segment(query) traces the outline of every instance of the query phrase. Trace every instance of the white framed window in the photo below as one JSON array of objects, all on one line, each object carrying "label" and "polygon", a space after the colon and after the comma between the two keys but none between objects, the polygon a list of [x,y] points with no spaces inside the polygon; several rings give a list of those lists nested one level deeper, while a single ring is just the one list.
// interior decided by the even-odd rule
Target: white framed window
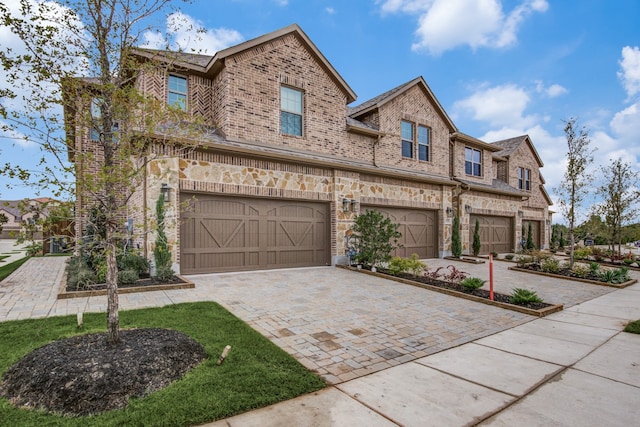
[{"label": "white framed window", "polygon": [[468,147],[465,147],[465,174],[478,177],[482,176],[482,164],[481,160],[482,156],[482,152],[480,150]]},{"label": "white framed window", "polygon": [[526,168],[523,168],[519,167],[518,170],[518,188],[522,190],[529,191],[531,190],[531,170]]},{"label": "white framed window", "polygon": [[281,133],[296,136],[302,136],[303,132],[303,91],[286,86],[281,86],[281,115],[280,119],[281,123]]},{"label": "white framed window", "polygon": [[418,152],[418,160],[423,161],[430,161],[430,129],[424,126],[418,125],[417,130]]},{"label": "white framed window", "polygon": [[414,124],[406,121],[402,121],[401,123],[402,157],[407,158],[414,158]]},{"label": "white framed window", "polygon": [[178,107],[183,110],[187,110],[187,78],[182,76],[174,75],[169,75],[168,80],[168,97],[167,101],[170,106]]}]

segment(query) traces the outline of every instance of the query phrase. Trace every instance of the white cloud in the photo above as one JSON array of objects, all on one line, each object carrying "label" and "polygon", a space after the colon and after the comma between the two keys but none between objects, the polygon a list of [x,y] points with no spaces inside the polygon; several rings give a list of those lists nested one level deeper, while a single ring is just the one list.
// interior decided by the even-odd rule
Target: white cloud
[{"label": "white cloud", "polygon": [[624,88],[629,98],[630,98],[639,93],[640,93],[640,48],[636,46],[635,47],[625,46],[622,50],[622,58],[620,61],[621,71],[618,72],[618,76],[621,80]]},{"label": "white cloud", "polygon": [[11,125],[0,120],[0,147],[5,148],[5,149],[17,145],[23,147],[31,147],[36,145],[33,141],[29,140],[26,135],[12,128]]},{"label": "white cloud", "polygon": [[640,101],[615,114],[610,123],[610,126],[613,132],[617,135],[624,141],[628,141],[629,147],[638,146],[638,135],[640,135]]},{"label": "white cloud", "polygon": [[335,10],[333,7],[326,7],[325,10],[328,14],[335,14],[336,11]]},{"label": "white cloud", "polygon": [[167,17],[166,28],[166,37],[159,33],[148,31],[143,35],[144,41],[142,45],[149,48],[162,49],[169,48],[175,50],[183,50],[189,52],[193,52],[212,55],[216,52],[243,41],[242,35],[236,30],[224,28],[210,29],[204,28],[202,22],[187,15],[181,12],[174,12]]},{"label": "white cloud", "polygon": [[558,84],[553,84],[550,86],[545,86],[542,81],[536,81],[536,92],[544,94],[550,98],[554,98],[565,94],[569,92],[566,88]]},{"label": "white cloud", "polygon": [[382,3],[380,9],[383,14],[400,12],[418,16],[419,25],[416,34],[419,40],[411,46],[413,50],[425,50],[432,54],[437,55],[447,50],[463,45],[467,45],[474,49],[481,47],[501,48],[511,46],[517,42],[517,34],[519,27],[526,17],[535,12],[545,12],[549,6],[546,0],[525,0],[512,10],[509,14],[504,14],[501,0],[387,0]]},{"label": "white cloud", "polygon": [[531,98],[524,89],[513,84],[506,84],[492,87],[482,87],[468,98],[458,101],[454,105],[454,110],[462,110],[470,113],[475,120],[486,122],[494,127],[506,127],[523,129],[532,125],[535,119],[533,116],[527,116],[524,112]]}]

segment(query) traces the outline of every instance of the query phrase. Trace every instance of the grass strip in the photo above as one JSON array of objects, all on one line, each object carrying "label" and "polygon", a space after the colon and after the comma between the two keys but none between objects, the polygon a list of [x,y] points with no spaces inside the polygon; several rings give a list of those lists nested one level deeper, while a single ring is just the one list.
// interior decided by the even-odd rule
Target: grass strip
[{"label": "grass strip", "polygon": [[[208,359],[180,380],[163,389],[144,398],[131,401],[127,408],[89,417],[68,417],[15,408],[5,399],[0,399],[0,417],[3,425],[36,426],[49,425],[64,426],[189,426],[209,422],[282,401],[323,388],[324,384],[321,378],[310,372],[293,358],[215,302],[199,302],[120,312],[121,328],[159,327],[182,331],[202,344],[207,351]],[[70,316],[14,321],[0,323],[0,372],[4,373],[8,367],[33,350],[55,340],[81,333],[105,332],[105,314],[88,314],[84,316],[85,327],[79,332],[76,326],[76,316]],[[231,345],[232,349],[224,363],[218,367],[217,360],[225,345]]]},{"label": "grass strip", "polygon": [[627,332],[636,334],[640,334],[640,320],[636,320],[636,321],[629,322],[626,326],[623,332]]},{"label": "grass strip", "polygon": [[3,280],[16,270],[22,265],[30,258],[26,257],[25,257],[6,265],[0,266],[0,282]]}]

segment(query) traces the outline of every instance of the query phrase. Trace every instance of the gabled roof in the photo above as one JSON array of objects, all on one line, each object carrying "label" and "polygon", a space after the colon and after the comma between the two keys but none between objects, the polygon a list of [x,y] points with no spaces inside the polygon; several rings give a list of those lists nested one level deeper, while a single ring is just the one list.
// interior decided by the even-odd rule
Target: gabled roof
[{"label": "gabled roof", "polygon": [[400,85],[357,106],[348,108],[348,115],[353,118],[356,119],[370,112],[378,109],[388,102],[400,95],[417,86],[423,90],[449,128],[450,132],[456,132],[457,128],[435,96],[422,76]]},{"label": "gabled roof", "polygon": [[[474,145],[481,148],[486,149],[493,152],[498,152],[502,150],[493,144],[488,143],[476,138],[464,133],[460,132],[455,132],[450,135],[451,141],[457,141],[457,140]],[[497,153],[498,157],[501,153]]]},{"label": "gabled roof", "polygon": [[329,76],[346,95],[347,103],[353,102],[356,98],[356,94],[316,46],[297,24],[293,24],[275,31],[219,51],[213,56],[180,52],[166,51],[138,48],[132,52],[138,56],[172,63],[177,68],[189,69],[205,75],[214,76],[224,67],[226,59],[239,53],[258,47],[274,40],[290,34],[295,35],[312,56],[321,64]]},{"label": "gabled roof", "polygon": [[467,185],[470,189],[475,190],[511,196],[516,197],[528,198],[528,195],[504,182],[497,179],[493,179],[491,185],[467,180],[458,178],[454,178],[454,180]]},{"label": "gabled roof", "polygon": [[498,141],[491,143],[491,144],[501,148],[501,150],[495,154],[502,157],[508,157],[514,152],[524,143],[528,144],[528,145],[534,156],[539,166],[540,167],[544,167],[543,163],[534,146],[529,136],[527,135],[523,135],[516,137]]}]

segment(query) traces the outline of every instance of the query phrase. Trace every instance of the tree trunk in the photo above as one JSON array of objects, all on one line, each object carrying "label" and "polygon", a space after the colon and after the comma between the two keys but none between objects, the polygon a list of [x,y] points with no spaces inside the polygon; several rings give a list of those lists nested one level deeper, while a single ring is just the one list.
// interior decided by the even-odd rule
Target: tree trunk
[{"label": "tree trunk", "polygon": [[573,229],[571,228],[569,232],[570,236],[570,243],[569,241],[570,246],[570,250],[569,267],[570,270],[573,270],[574,264],[574,255],[575,237]]},{"label": "tree trunk", "polygon": [[119,306],[117,285],[118,271],[116,257],[116,246],[112,237],[111,238],[112,232],[108,231],[107,242],[106,260],[107,264],[106,284],[107,288],[107,313],[108,343],[115,344],[119,342]]}]

